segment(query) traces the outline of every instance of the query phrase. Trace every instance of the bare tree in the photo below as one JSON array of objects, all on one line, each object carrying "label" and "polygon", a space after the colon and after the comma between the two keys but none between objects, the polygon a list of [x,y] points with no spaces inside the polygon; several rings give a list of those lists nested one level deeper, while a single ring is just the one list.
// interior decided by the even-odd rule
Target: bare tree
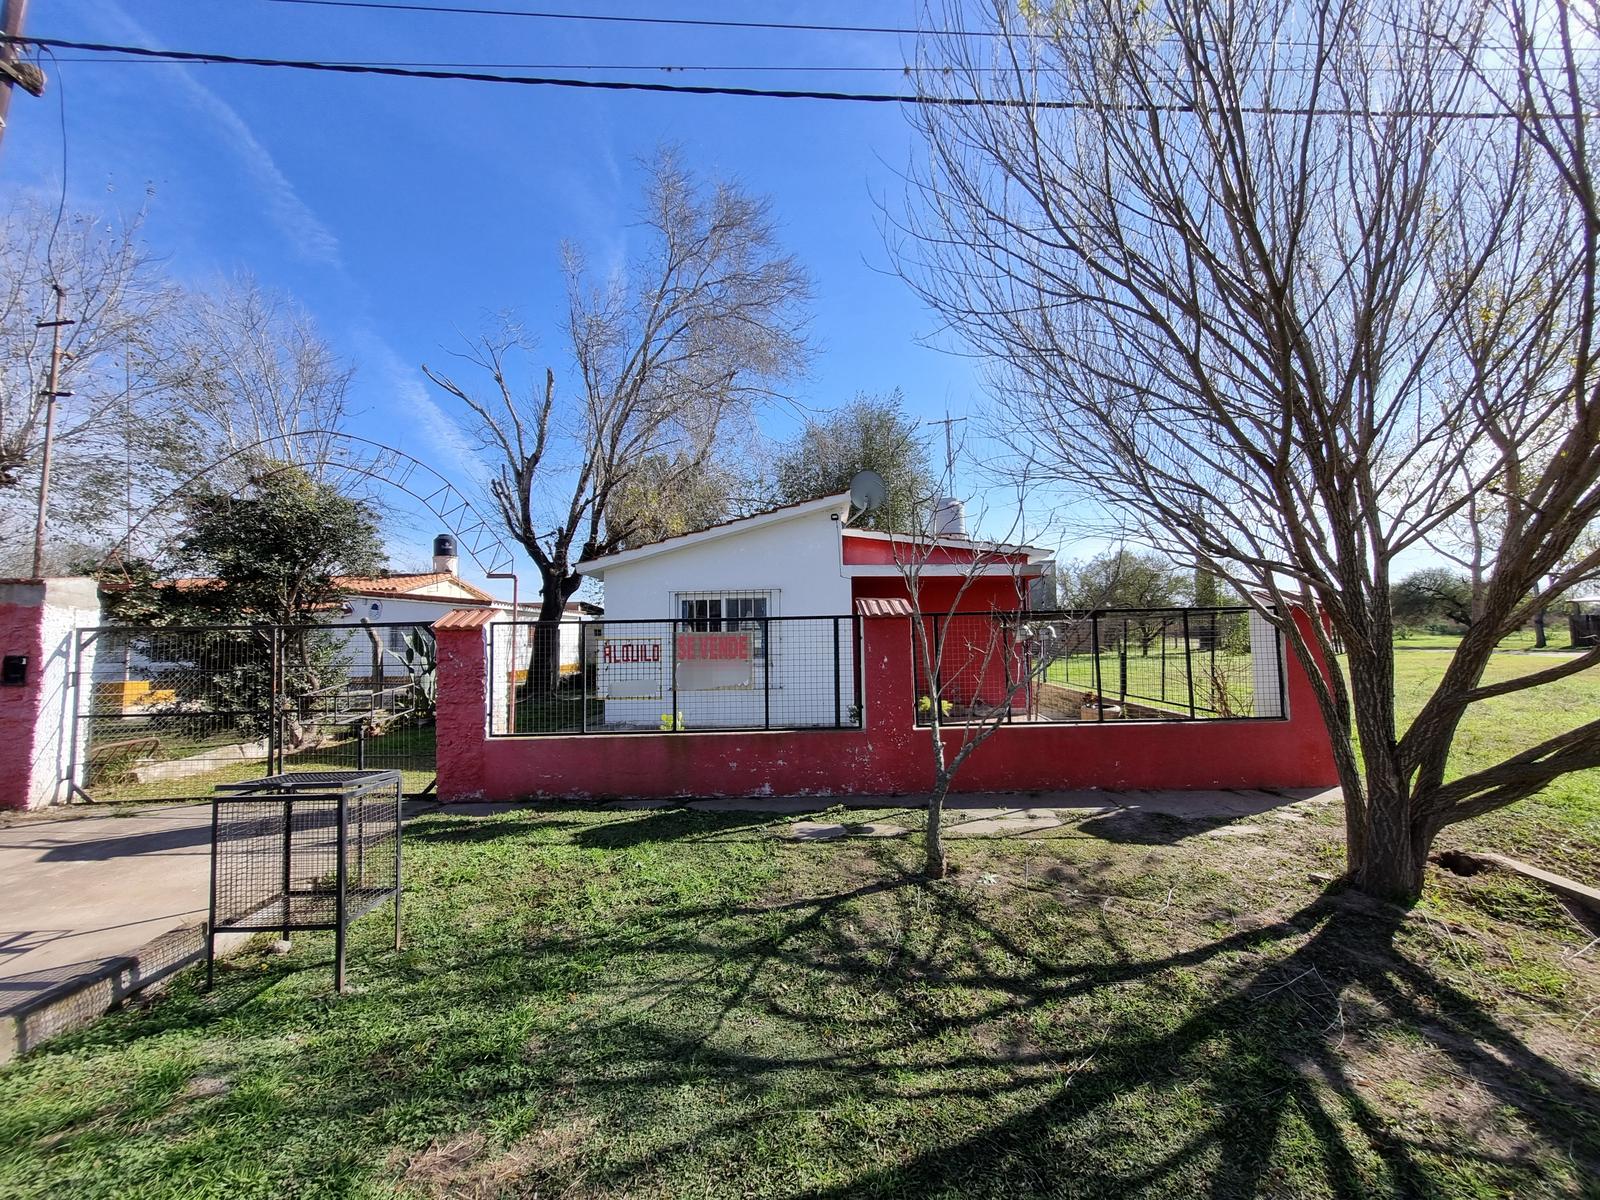
[{"label": "bare tree", "polygon": [[[210,461],[227,454],[260,446],[262,458],[308,466],[318,477],[330,456],[330,431],[338,431],[349,417],[348,390],[354,373],[322,335],[310,313],[289,297],[263,287],[252,276],[242,275],[207,290],[187,293],[180,319],[173,323],[161,379],[186,427],[189,461]],[[241,479],[249,475],[252,465],[241,461],[237,469]]]},{"label": "bare tree", "polygon": [[[1590,724],[1447,783],[1445,765],[1467,706],[1600,663],[1600,651],[1505,684],[1480,682],[1494,644],[1528,618],[1533,584],[1592,572],[1595,555],[1569,556],[1600,514],[1600,384],[1593,341],[1600,260],[1600,209],[1586,133],[1596,105],[1595,59],[1573,49],[1596,26],[1591,2],[1576,33],[1566,4],[1535,28],[1531,9],[1386,0],[1161,0],[1135,8],[1107,0],[1058,7],[994,5],[996,39],[934,38],[928,82],[1004,103],[921,109],[928,150],[902,260],[908,279],[1005,375],[1005,422],[1032,472],[1064,483],[1135,526],[1142,541],[1235,584],[1278,627],[1312,681],[1344,787],[1350,879],[1365,891],[1409,898],[1420,892],[1428,849],[1440,829],[1531,795],[1559,775],[1600,765],[1600,723]],[[1484,574],[1482,610],[1419,717],[1402,731],[1396,717],[1389,574],[1398,555],[1421,546],[1490,486],[1513,498]],[[1554,448],[1531,462],[1515,452],[1519,433],[1537,430]],[[1303,629],[1289,617],[1298,605],[1323,614]]]},{"label": "bare tree", "polygon": [[672,150],[664,150],[649,164],[643,218],[645,247],[624,271],[595,280],[577,249],[564,247],[568,298],[566,326],[578,395],[557,404],[556,375],[547,368],[540,386],[520,388],[511,382],[515,359],[530,343],[514,320],[475,341],[461,357],[493,382],[486,394],[423,366],[432,381],[467,407],[485,451],[497,464],[490,491],[508,531],[526,550],[540,572],[540,605],[529,681],[553,689],[559,678],[557,621],[582,580],[577,564],[628,545],[643,514],[637,504],[617,504],[640,472],[649,472],[648,489],[670,505],[675,494],[690,495],[729,427],[745,425],[805,363],[804,310],[810,283],[798,261],[781,251],[769,203],[727,182],[701,186]]},{"label": "bare tree", "polygon": [[[29,202],[16,202],[0,218],[0,573],[27,570],[44,437],[45,399],[53,330],[40,324],[55,317],[55,286],[63,288],[66,317],[73,323],[62,327],[61,374],[54,432],[55,457],[45,569],[59,572],[96,537],[110,508],[105,501],[112,483],[100,469],[114,453],[121,462],[119,431],[125,427],[142,427],[157,405],[158,385],[148,367],[177,293],[141,240],[142,217],[102,219],[85,213],[64,213]],[[121,477],[110,494],[123,493]]]},{"label": "bare tree", "polygon": [[[908,518],[890,543],[892,559],[905,586],[910,604],[914,664],[919,684],[917,720],[926,730],[935,783],[927,798],[924,871],[929,878],[943,878],[949,869],[942,836],[944,804],[957,776],[972,754],[1011,718],[1014,705],[1041,681],[1049,660],[1027,653],[1030,636],[1026,612],[1031,548],[1009,543],[1022,527],[1021,505],[1005,539],[990,541],[948,537],[940,528],[942,514],[934,502],[921,501],[906,507]],[[949,494],[953,482],[946,473],[939,481],[940,494]]]}]

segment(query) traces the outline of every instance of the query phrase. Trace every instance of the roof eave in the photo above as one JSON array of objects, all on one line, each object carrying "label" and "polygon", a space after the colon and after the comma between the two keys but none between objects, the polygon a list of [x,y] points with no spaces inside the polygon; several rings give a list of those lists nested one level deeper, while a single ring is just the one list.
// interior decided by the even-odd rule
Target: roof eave
[{"label": "roof eave", "polygon": [[573,569],[584,576],[603,579],[605,572],[619,566],[629,565],[649,558],[807,516],[832,511],[847,513],[850,505],[850,493],[843,492],[809,501],[785,506],[670,538],[634,549],[579,562]]}]

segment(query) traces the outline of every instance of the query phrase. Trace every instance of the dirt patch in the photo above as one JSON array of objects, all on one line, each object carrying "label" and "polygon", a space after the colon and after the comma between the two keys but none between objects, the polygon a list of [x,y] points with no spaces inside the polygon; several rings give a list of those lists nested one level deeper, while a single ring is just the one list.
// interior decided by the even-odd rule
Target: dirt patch
[{"label": "dirt patch", "polygon": [[[411,1194],[450,1200],[483,1200],[508,1194],[525,1195],[537,1194],[540,1181],[562,1178],[570,1180],[577,1161],[599,1124],[591,1118],[581,1118],[536,1130],[505,1147],[492,1147],[480,1132],[474,1130],[433,1144],[397,1162],[402,1187]],[[585,1195],[572,1181],[554,1194],[570,1197]]]}]

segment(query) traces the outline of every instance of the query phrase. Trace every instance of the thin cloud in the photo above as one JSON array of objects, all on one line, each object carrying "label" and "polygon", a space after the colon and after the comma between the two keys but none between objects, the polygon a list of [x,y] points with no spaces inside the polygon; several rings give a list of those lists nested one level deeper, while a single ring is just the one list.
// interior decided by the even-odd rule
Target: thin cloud
[{"label": "thin cloud", "polygon": [[[237,110],[192,76],[192,68],[171,64],[161,66],[155,75],[175,85],[189,103],[212,123],[225,146],[240,159],[264,202],[266,214],[303,260],[344,271],[340,242],[331,230],[315,215]],[[113,24],[122,26],[117,36],[144,44],[160,41],[115,2],[103,9]]]}]

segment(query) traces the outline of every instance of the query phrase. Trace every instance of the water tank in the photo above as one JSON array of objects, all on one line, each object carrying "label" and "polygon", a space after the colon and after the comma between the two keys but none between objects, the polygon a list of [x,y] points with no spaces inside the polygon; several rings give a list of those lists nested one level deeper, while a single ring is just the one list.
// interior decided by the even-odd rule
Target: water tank
[{"label": "water tank", "polygon": [[450,533],[442,533],[433,538],[433,553],[435,557],[447,557],[452,558],[457,557],[458,553],[455,538]]},{"label": "water tank", "polygon": [[952,497],[941,497],[935,501],[934,522],[935,531],[938,536],[951,536],[962,537],[966,536],[963,501]]}]

